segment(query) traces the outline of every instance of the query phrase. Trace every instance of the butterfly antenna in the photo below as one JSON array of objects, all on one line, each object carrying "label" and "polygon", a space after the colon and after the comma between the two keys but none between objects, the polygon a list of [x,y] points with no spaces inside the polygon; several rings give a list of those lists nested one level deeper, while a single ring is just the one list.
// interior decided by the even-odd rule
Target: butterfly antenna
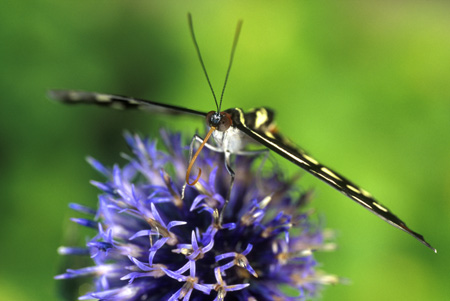
[{"label": "butterfly antenna", "polygon": [[193,25],[192,17],[190,13],[188,13],[188,19],[189,27],[194,44],[203,70],[210,88],[213,95],[217,110],[218,113],[220,111],[216,96],[215,94],[208,75],[202,58],[198,44],[195,37]]},{"label": "butterfly antenna", "polygon": [[243,21],[241,20],[239,20],[236,28],[235,35],[233,43],[232,48],[230,59],[226,75],[222,91],[219,105],[218,112],[220,112],[224,93],[228,79],[232,64],[234,56],[235,51],[237,46],[237,44],[239,37]]}]

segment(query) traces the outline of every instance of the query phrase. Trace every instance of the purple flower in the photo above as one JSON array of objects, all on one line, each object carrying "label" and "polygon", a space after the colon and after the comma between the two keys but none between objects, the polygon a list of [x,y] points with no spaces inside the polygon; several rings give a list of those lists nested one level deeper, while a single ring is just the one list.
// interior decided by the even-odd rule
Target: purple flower
[{"label": "purple flower", "polygon": [[[281,172],[271,169],[264,173],[256,157],[237,156],[234,162],[236,178],[228,206],[223,214],[223,222],[219,217],[229,188],[230,178],[223,161],[223,154],[204,149],[194,165],[203,170],[201,179],[193,186],[186,186],[184,199],[182,193],[188,161],[186,148],[182,143],[180,135],[161,132],[165,152],[158,149],[156,140],[143,139],[137,135],[126,134],[125,138],[133,154],[125,157],[129,162],[123,167],[115,166],[108,168],[92,158],[88,159],[89,163],[106,178],[105,182],[91,181],[102,192],[97,210],[74,204],[69,206],[84,216],[72,219],[75,223],[96,230],[96,235],[86,243],[85,247],[59,247],[59,253],[63,255],[90,256],[93,262],[92,266],[76,270],[70,269],[54,278],[61,279],[89,276],[95,276],[95,290],[78,299],[125,300],[280,300],[301,300],[315,296],[323,284],[336,282],[336,278],[317,271],[313,252],[329,248],[321,228],[310,220],[311,213],[304,208],[311,195],[294,186],[292,179],[284,180]],[[287,296],[285,287],[291,287]]]}]

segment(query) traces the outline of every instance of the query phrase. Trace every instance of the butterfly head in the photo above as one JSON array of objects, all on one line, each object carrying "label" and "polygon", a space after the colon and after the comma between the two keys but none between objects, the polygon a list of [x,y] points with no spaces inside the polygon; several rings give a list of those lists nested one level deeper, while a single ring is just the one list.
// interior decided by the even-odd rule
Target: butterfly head
[{"label": "butterfly head", "polygon": [[219,131],[223,132],[227,131],[230,126],[232,125],[232,121],[230,113],[222,112],[211,111],[207,114],[206,119],[206,123],[209,127],[214,128]]},{"label": "butterfly head", "polygon": [[191,183],[189,179],[190,172],[195,161],[200,152],[205,145],[212,134],[216,130],[222,132],[227,131],[232,124],[231,114],[224,112],[212,111],[207,114],[206,118],[206,122],[210,129],[207,134],[202,143],[192,158],[189,164],[186,175],[186,183],[191,186],[196,184],[200,178],[201,174],[201,168],[199,171],[197,178]]}]

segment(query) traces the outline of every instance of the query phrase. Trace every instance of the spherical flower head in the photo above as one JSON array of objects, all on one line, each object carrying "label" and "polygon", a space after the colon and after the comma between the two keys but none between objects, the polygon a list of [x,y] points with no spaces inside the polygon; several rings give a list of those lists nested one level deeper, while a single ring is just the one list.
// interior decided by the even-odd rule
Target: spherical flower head
[{"label": "spherical flower head", "polygon": [[227,208],[222,211],[230,186],[230,176],[223,161],[223,154],[204,149],[194,166],[202,169],[202,176],[194,186],[186,186],[185,179],[188,160],[187,147],[182,144],[181,134],[172,134],[162,131],[161,136],[166,151],[157,149],[157,140],[144,139],[137,135],[126,134],[125,138],[133,154],[125,158],[129,161],[125,166],[108,168],[91,158],[87,161],[106,178],[106,182],[91,182],[102,191],[97,211],[74,203],[70,207],[88,217],[71,219],[76,223],[94,229],[97,234],[83,247],[60,247],[59,253],[65,255],[90,255],[94,265],[76,270],[70,270],[54,278],[64,279],[91,275],[95,277],[95,290],[84,295],[78,299],[127,300],[302,300],[315,296],[322,285],[337,280],[316,270],[317,264],[313,256],[314,252],[325,248],[324,233],[318,225],[311,220],[311,213],[305,207],[310,195],[299,190],[292,179],[284,180],[281,172],[275,168],[263,171],[264,164],[254,156],[237,156],[233,161],[236,176]]}]

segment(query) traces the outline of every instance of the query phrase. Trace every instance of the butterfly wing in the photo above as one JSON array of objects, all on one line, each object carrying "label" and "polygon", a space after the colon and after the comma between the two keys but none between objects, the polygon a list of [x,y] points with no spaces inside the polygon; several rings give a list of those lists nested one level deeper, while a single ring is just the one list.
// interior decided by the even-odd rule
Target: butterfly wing
[{"label": "butterfly wing", "polygon": [[110,107],[118,109],[138,109],[149,110],[154,112],[158,112],[172,114],[191,114],[205,117],[207,113],[177,106],[160,103],[152,101],[123,96],[91,92],[70,90],[50,90],[48,94],[50,98],[66,103],[73,104],[84,103]]},{"label": "butterfly wing", "polygon": [[[428,247],[437,252],[430,244],[425,241],[424,237],[408,228],[405,223],[401,220],[388,209],[375,200],[369,193],[338,173],[320,163],[312,157],[279,134],[267,130],[263,132],[263,129],[270,129],[269,124],[272,120],[272,118],[265,119],[260,112],[260,120],[258,123],[256,113],[261,108],[250,113],[251,115],[245,114],[239,109],[233,109],[233,125],[246,134],[261,144],[302,168],[313,175],[334,188],[394,226],[408,233]],[[266,126],[257,126],[262,125],[264,120],[266,120]]]}]

